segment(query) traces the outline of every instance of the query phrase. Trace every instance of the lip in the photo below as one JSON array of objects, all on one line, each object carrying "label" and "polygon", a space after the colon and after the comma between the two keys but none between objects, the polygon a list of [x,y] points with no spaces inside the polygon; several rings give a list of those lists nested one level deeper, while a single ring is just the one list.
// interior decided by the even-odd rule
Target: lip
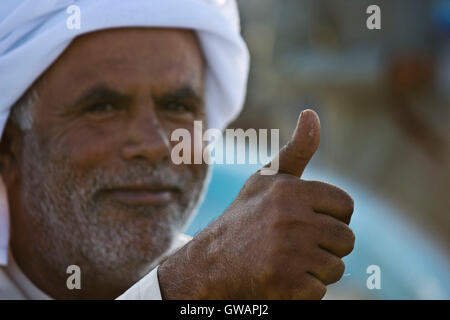
[{"label": "lip", "polygon": [[120,187],[108,189],[104,190],[104,194],[114,199],[119,202],[129,205],[151,205],[156,206],[165,205],[172,201],[178,189],[171,187],[140,186],[127,186],[125,187]]}]

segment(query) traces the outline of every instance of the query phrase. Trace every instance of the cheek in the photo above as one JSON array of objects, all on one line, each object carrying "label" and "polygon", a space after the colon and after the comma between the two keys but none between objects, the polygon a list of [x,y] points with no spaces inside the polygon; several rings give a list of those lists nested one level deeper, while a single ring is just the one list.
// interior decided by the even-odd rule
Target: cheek
[{"label": "cheek", "polygon": [[59,136],[56,144],[58,145],[57,152],[59,152],[71,163],[74,168],[78,168],[82,171],[87,171],[107,164],[117,152],[118,142],[118,131],[108,130],[99,126],[95,128],[84,127],[66,131],[64,135]]}]

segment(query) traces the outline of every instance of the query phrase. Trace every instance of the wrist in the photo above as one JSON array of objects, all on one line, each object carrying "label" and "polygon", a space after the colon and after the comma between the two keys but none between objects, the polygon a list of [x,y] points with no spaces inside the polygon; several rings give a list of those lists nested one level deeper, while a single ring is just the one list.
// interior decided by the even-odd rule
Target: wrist
[{"label": "wrist", "polygon": [[197,237],[161,263],[158,269],[158,278],[161,294],[163,300],[199,300],[208,298],[207,289],[209,287],[207,263],[205,263],[205,253],[207,249],[202,241]]}]

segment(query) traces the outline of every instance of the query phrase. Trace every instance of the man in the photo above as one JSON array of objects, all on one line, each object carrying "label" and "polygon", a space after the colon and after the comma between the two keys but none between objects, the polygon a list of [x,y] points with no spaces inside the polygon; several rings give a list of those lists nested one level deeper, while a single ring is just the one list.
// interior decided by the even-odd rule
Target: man
[{"label": "man", "polygon": [[[5,298],[229,299],[251,298],[320,299],[325,294],[326,285],[338,281],[344,271],[343,257],[352,251],[355,236],[348,227],[354,203],[344,191],[324,183],[298,179],[319,145],[320,125],[317,115],[309,110],[302,113],[292,139],[278,154],[279,172],[275,175],[261,175],[259,171],[249,179],[236,199],[221,217],[187,244],[179,236],[201,198],[208,170],[205,164],[174,164],[171,160],[170,132],[181,127],[192,132],[194,120],[204,121],[208,127],[222,128],[236,116],[242,105],[248,68],[248,55],[236,26],[237,12],[235,1],[178,0],[78,1],[83,27],[77,31],[65,28],[65,8],[71,1],[44,1],[39,9],[32,0],[7,2],[0,15],[0,47],[1,91],[6,93],[0,102],[5,126],[0,146],[0,168],[9,207],[10,229],[4,205],[1,239],[5,266],[0,274],[0,294]],[[74,265],[81,269],[81,290],[67,287],[67,268]]]}]

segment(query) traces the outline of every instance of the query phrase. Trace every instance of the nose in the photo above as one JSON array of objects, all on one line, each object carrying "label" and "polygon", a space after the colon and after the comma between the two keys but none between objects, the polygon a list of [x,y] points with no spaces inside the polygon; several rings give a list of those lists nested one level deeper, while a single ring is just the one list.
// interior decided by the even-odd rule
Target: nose
[{"label": "nose", "polygon": [[146,109],[148,110],[135,115],[129,123],[129,128],[125,142],[121,150],[121,157],[125,160],[145,160],[150,163],[154,164],[170,156],[171,148],[167,133],[165,131],[161,126],[157,116],[154,111]]}]

